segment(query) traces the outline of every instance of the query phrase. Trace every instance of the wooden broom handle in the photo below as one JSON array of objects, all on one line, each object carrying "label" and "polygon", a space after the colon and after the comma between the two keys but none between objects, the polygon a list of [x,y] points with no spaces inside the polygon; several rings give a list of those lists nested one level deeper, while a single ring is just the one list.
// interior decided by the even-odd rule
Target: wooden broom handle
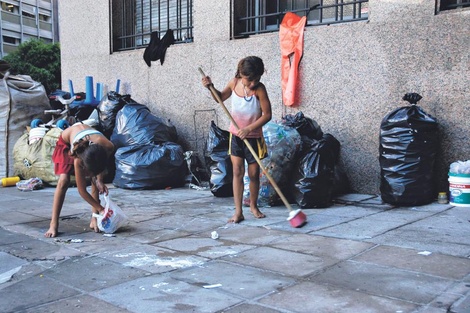
[{"label": "wooden broom handle", "polygon": [[[262,163],[257,154],[247,139],[243,139],[244,142],[250,151],[260,167],[279,196],[289,211],[293,211],[293,209],[280,189],[275,181],[262,164]],[[217,101],[221,106],[230,120],[237,130],[240,130],[236,122],[224,104],[218,93],[214,87],[212,83],[209,87],[212,94]],[[198,69],[202,76],[202,77],[206,77],[202,69],[199,67]]]}]

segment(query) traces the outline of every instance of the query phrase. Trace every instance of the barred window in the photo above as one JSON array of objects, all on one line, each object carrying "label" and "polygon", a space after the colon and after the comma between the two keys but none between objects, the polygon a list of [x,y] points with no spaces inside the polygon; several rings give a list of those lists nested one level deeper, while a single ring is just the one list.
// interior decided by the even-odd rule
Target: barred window
[{"label": "barred window", "polygon": [[146,47],[150,41],[150,36],[152,32],[157,31],[161,39],[169,28],[174,31],[175,43],[193,42],[192,29],[193,29],[192,12],[192,0],[113,0],[111,9],[112,31],[112,52]]},{"label": "barred window", "polygon": [[438,11],[443,11],[457,9],[461,8],[470,7],[470,0],[436,0],[436,13],[440,12]]},{"label": "barred window", "polygon": [[322,25],[364,20],[368,20],[368,0],[232,0],[232,38],[236,38],[245,37],[249,35],[277,31],[284,15],[287,12],[293,12],[300,16],[307,16],[307,26]]}]

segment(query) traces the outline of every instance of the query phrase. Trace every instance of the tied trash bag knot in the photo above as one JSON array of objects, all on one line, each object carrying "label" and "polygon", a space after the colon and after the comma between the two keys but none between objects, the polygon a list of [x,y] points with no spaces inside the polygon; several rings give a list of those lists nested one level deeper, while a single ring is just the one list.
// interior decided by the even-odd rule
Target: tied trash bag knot
[{"label": "tied trash bag knot", "polygon": [[105,209],[102,214],[93,213],[93,217],[96,217],[99,230],[105,233],[111,234],[117,231],[121,227],[127,224],[128,218],[121,208],[112,201],[109,197],[109,195],[104,195]]},{"label": "tied trash bag knot", "polygon": [[406,93],[403,97],[402,99],[405,101],[407,101],[411,104],[413,105],[417,104],[418,101],[422,99],[422,96],[417,93]]}]

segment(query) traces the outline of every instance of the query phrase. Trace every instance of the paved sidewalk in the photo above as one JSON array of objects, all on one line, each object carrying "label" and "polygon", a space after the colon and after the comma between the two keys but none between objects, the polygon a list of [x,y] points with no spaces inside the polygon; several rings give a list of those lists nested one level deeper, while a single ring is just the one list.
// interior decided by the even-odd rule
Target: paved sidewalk
[{"label": "paved sidewalk", "polygon": [[[292,228],[287,220],[288,210],[282,206],[261,209],[268,218],[255,220],[245,207],[245,220],[240,224],[225,224],[233,212],[232,198],[216,198],[208,191],[200,191],[187,188],[141,191],[110,188],[110,197],[129,215],[130,223],[112,237],[90,232],[88,228],[91,212],[74,187],[69,190],[61,217],[59,237],[51,239],[42,237],[48,227],[54,188],[22,193],[14,187],[0,188],[0,312],[227,312],[269,313],[276,312],[378,312],[392,312],[461,313],[470,311],[470,208],[433,203],[425,206],[398,208],[382,203],[376,195],[349,194],[336,199],[334,205],[325,209],[304,209],[309,221],[303,228]],[[217,231],[219,239],[211,239],[212,231]]]}]

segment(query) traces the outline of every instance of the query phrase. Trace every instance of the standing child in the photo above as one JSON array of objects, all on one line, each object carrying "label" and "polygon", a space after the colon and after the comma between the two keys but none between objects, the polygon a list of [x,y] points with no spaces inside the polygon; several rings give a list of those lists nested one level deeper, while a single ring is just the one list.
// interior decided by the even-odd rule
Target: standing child
[{"label": "standing child", "polygon": [[[50,226],[49,230],[45,233],[45,237],[56,237],[58,234],[59,218],[60,214],[70,182],[70,176],[75,174],[77,188],[81,197],[92,206],[92,212],[98,214],[104,210],[100,203],[99,196],[100,193],[108,194],[108,190],[106,186],[103,182],[104,171],[109,157],[114,151],[114,145],[100,132],[85,124],[77,124],[64,130],[60,136],[52,156],[55,173],[59,177],[54,196]],[[90,228],[99,233],[96,218],[91,217]],[[87,176],[91,176],[91,195],[87,190]]]},{"label": "standing child", "polygon": [[[265,73],[264,64],[261,58],[254,56],[249,56],[239,61],[235,77],[231,79],[222,91],[216,91],[223,102],[231,97],[232,109],[231,107],[232,116],[239,129],[231,123],[229,128],[230,136],[229,152],[233,168],[233,192],[234,196],[235,212],[228,222],[234,223],[238,223],[244,220],[242,208],[244,183],[243,182],[245,171],[245,159],[248,164],[248,174],[250,181],[249,185],[250,197],[250,210],[255,218],[264,218],[265,216],[259,209],[257,205],[260,181],[260,167],[256,160],[244,142],[245,139],[249,142],[260,159],[266,157],[267,153],[267,147],[263,137],[262,126],[271,120],[271,104],[264,84],[260,82],[261,76]],[[205,76],[202,80],[203,85],[208,89],[212,84],[210,77]]]}]

